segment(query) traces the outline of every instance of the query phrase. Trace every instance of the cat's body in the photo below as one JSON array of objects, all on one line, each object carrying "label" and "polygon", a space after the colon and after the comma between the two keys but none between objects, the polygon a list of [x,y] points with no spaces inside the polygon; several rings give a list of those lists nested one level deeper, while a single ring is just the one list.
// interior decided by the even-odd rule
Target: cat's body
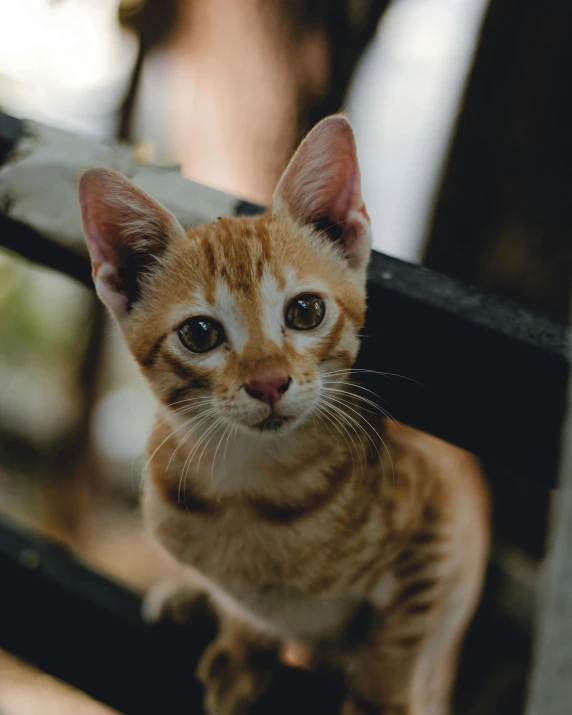
[{"label": "cat's body", "polygon": [[144,494],[144,517],[153,534],[181,564],[194,568],[196,583],[208,590],[227,615],[227,627],[206,654],[200,672],[207,685],[206,705],[211,715],[232,715],[253,694],[242,691],[248,658],[221,677],[221,653],[227,662],[260,632],[264,638],[301,641],[317,653],[331,653],[346,671],[349,693],[343,714],[371,712],[388,715],[443,715],[446,711],[458,646],[477,601],[487,552],[487,498],[477,463],[470,455],[437,439],[371,414],[370,394],[352,385],[351,374],[365,313],[365,275],[370,243],[369,222],[361,198],[353,138],[346,120],[337,117],[323,122],[303,144],[277,188],[274,209],[261,217],[222,220],[184,233],[167,211],[113,173],[95,170],[84,177],[81,197],[98,292],[117,318],[132,351],[162,405],[150,442]]},{"label": "cat's body", "polygon": [[[309,430],[309,436],[316,437],[316,449],[299,461],[287,454],[276,460],[232,443],[212,475],[213,458],[220,435],[202,456],[200,473],[189,468],[184,486],[179,482],[186,458],[195,445],[192,439],[186,449],[180,449],[167,472],[164,465],[178,445],[176,434],[165,442],[155,465],[151,462],[145,490],[144,507],[147,521],[156,536],[180,562],[195,567],[222,591],[229,593],[261,622],[286,637],[320,641],[342,639],[347,625],[364,600],[386,613],[392,613],[398,631],[393,644],[405,650],[419,644],[417,639],[427,619],[431,620],[446,605],[449,620],[464,623],[476,596],[486,543],[481,537],[486,517],[486,499],[478,478],[478,467],[469,455],[436,439],[406,427],[378,424],[368,416],[381,433],[389,454],[380,445],[382,460],[375,459],[366,443],[362,448],[363,466],[342,439],[334,440],[323,424]],[[217,489],[216,478],[230,468],[239,488]],[[458,612],[447,605],[448,592],[459,586],[464,592]],[[154,433],[150,448],[154,449],[172,428],[163,423]]]}]

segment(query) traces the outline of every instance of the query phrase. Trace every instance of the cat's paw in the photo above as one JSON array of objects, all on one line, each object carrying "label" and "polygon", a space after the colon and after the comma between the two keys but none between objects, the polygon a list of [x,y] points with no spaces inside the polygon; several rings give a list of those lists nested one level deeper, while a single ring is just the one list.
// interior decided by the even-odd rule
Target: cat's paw
[{"label": "cat's paw", "polygon": [[170,620],[179,625],[185,625],[193,620],[207,616],[212,618],[215,614],[215,610],[206,591],[199,587],[195,587],[188,584],[183,584],[179,581],[163,581],[154,585],[147,593],[143,600],[142,613],[143,619],[151,624],[164,620]]},{"label": "cat's paw", "polygon": [[229,638],[222,635],[207,648],[198,666],[197,675],[205,687],[204,708],[207,715],[248,715],[254,705],[266,692],[279,666],[278,654],[279,646],[277,642],[250,641],[244,638]]}]

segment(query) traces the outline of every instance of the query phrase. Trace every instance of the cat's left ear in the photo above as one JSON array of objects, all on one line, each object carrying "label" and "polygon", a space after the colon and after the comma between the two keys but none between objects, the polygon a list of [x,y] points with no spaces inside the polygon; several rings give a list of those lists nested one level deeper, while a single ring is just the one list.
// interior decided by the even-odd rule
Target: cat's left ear
[{"label": "cat's left ear", "polygon": [[275,213],[286,212],[299,224],[312,226],[339,245],[350,266],[356,269],[365,269],[369,259],[372,240],[370,222],[361,193],[361,182],[354,135],[350,123],[345,117],[337,115],[322,120],[306,137],[293,157],[280,180],[274,196],[273,205]]},{"label": "cat's left ear", "polygon": [[114,171],[106,169],[91,169],[82,174],[79,184],[79,194],[84,230],[91,258],[94,283],[99,297],[120,323],[141,297],[144,287],[153,277],[157,261],[170,244],[185,240],[184,230],[172,213],[122,175]]}]

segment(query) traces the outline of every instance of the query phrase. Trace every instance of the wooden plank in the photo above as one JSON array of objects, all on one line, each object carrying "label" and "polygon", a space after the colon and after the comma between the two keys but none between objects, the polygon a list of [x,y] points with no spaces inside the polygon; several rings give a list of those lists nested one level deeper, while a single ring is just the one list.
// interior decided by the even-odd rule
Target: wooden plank
[{"label": "wooden plank", "polygon": [[526,715],[569,715],[572,708],[572,560],[570,552],[572,544],[572,379],[568,391],[568,413],[562,434],[562,458],[560,470],[559,489],[554,498],[553,520],[544,577],[539,585],[538,599],[539,610],[536,640],[533,659],[534,665],[529,698]]},{"label": "wooden plank", "polygon": [[366,373],[364,382],[384,400],[383,406],[398,419],[472,451],[482,458],[506,467],[517,475],[531,477],[551,487],[555,482],[559,452],[559,436],[564,410],[570,355],[567,345],[570,327],[561,325],[428,269],[374,253],[370,268],[368,317],[358,364],[361,368],[386,372],[388,377]]},{"label": "wooden plank", "polygon": [[[0,611],[0,647],[127,715],[157,714],[184,715],[201,713],[202,688],[193,674],[201,653],[215,633],[215,623],[202,612],[185,628],[165,623],[153,626],[144,623],[140,617],[141,603],[138,595],[90,570],[68,550],[49,540],[15,527],[4,518],[0,522],[0,572],[2,576],[2,607]],[[341,697],[340,687],[313,674],[284,667],[279,671],[274,688],[260,704],[259,713],[314,715],[318,712],[333,715]]]},{"label": "wooden plank", "polygon": [[[517,473],[554,485],[558,460],[558,435],[564,409],[566,381],[571,359],[567,344],[570,328],[435,272],[374,252],[369,271],[369,309],[358,367],[370,371],[359,374],[362,382],[379,394],[380,403],[398,419],[468,449]],[[119,168],[172,209],[186,227],[224,215],[255,213],[263,209],[184,179],[175,170],[138,165],[125,145],[103,145],[33,123],[25,124],[25,138],[19,141],[0,173],[0,243],[30,259],[62,270],[90,286],[89,270],[76,193],[77,174],[89,163]]]},{"label": "wooden plank", "polygon": [[[77,194],[77,183],[80,173],[91,166],[104,166],[121,172],[172,210],[183,225],[190,226],[214,220],[219,216],[232,214],[236,207],[245,205],[238,198],[182,178],[177,166],[157,166],[140,163],[129,145],[118,143],[102,143],[32,121],[20,122],[19,139],[14,124],[4,116],[0,128],[8,127],[4,139],[4,152],[8,159],[0,166],[0,213],[15,222],[24,224],[42,236],[68,248],[83,256],[87,255]],[[7,155],[9,141],[13,142],[11,149]]]}]

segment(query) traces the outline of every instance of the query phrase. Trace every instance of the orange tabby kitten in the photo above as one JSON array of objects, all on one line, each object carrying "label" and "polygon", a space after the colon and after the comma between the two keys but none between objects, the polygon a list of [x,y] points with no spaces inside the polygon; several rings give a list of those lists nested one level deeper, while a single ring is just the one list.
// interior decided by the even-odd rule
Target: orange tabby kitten
[{"label": "orange tabby kitten", "polygon": [[[205,708],[212,715],[240,714],[265,686],[266,674],[251,653],[280,641],[298,642],[344,667],[348,692],[343,714],[440,715],[447,713],[458,648],[480,592],[488,544],[486,493],[478,465],[471,455],[428,435],[367,414],[372,404],[350,380],[366,306],[366,272],[371,246],[370,222],[363,202],[353,133],[347,120],[339,115],[322,121],[304,140],[278,184],[271,210],[255,218],[224,218],[185,232],[172,214],[119,174],[105,169],[88,170],[80,180],[80,199],[97,292],[112,313],[160,404],[158,420],[149,442],[150,466],[145,479],[144,516],[153,534],[185,568],[190,590],[206,589],[222,614],[223,627],[198,668],[205,685]],[[156,611],[181,597],[181,591],[156,591],[149,608]]]}]

